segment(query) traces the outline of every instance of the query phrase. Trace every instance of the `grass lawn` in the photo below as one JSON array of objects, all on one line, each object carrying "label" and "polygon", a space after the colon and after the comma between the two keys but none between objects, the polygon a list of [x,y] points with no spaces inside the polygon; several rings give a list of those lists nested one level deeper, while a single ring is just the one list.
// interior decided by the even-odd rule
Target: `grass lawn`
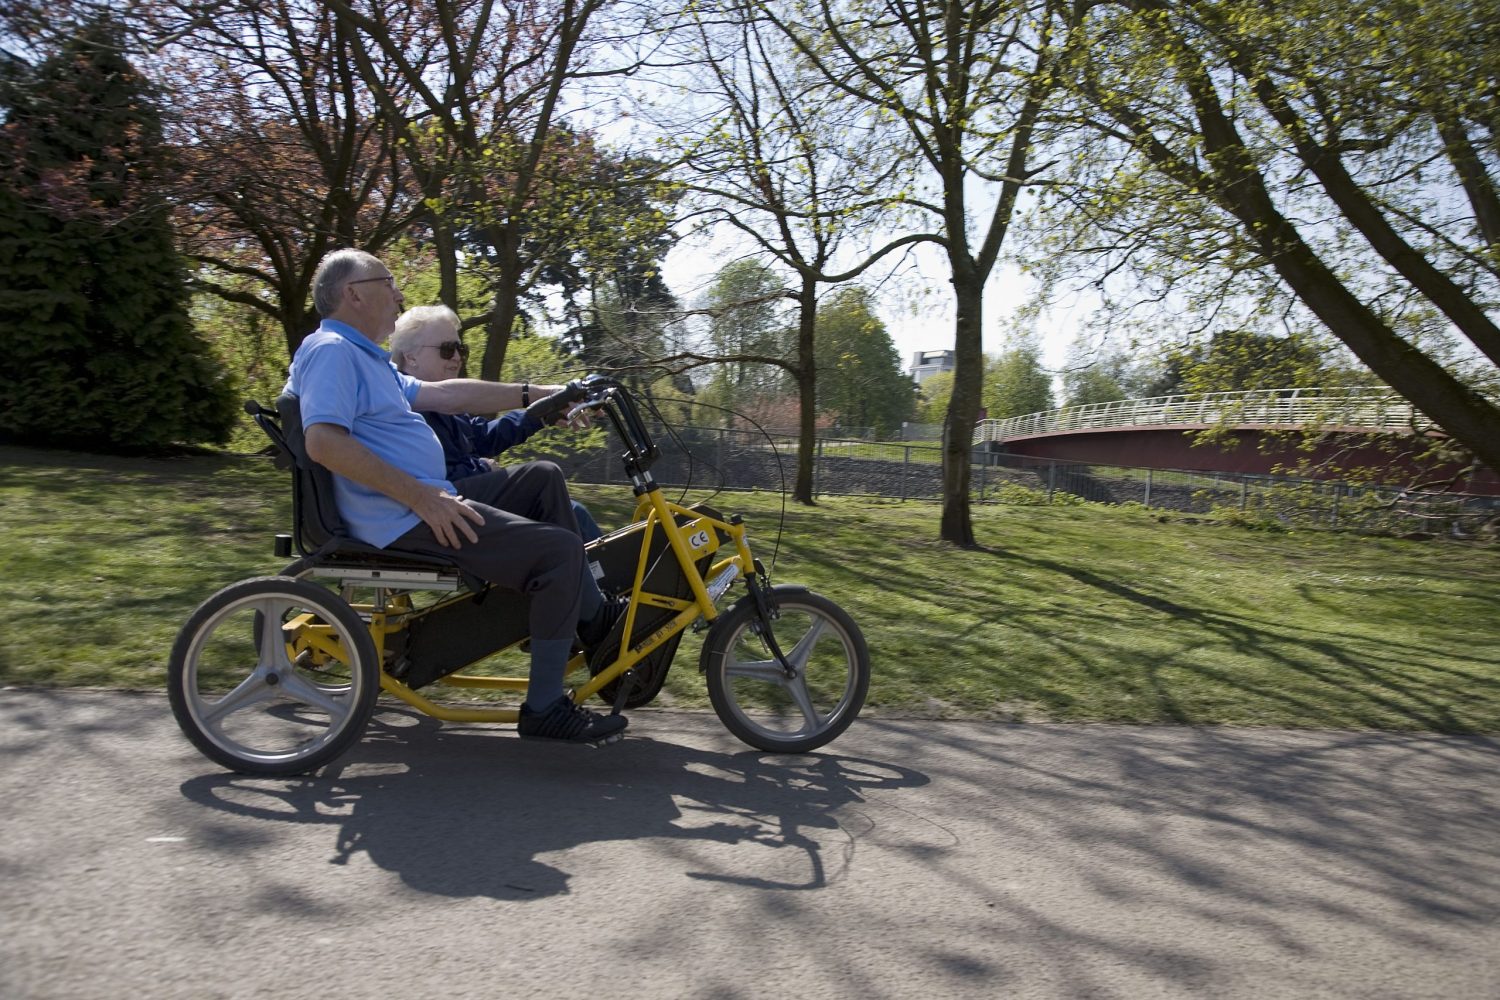
[{"label": "grass lawn", "polygon": [[[722,494],[713,504],[750,520],[754,549],[779,582],[802,582],[842,603],[866,632],[874,667],[868,713],[1033,720],[1259,725],[1500,732],[1500,551],[1493,546],[1317,533],[1263,534],[1204,521],[1117,508],[994,506],[975,509],[976,551],[936,542],[938,508],[932,504],[829,499],[816,508],[788,507],[782,528],[778,495]],[[155,461],[0,446],[0,543],[8,588],[0,597],[0,683],[160,688],[173,635],[195,605],[225,583],[278,569],[270,537],[290,524],[288,481],[263,458],[225,455]],[[692,708],[707,706],[693,638],[685,639],[661,703]],[[576,492],[607,527],[619,526],[632,504],[627,491],[581,486]]]}]

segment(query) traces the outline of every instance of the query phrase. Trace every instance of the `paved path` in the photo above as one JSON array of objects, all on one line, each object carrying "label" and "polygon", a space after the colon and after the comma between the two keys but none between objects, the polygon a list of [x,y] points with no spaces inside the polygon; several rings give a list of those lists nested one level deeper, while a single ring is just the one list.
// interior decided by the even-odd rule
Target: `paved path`
[{"label": "paved path", "polygon": [[862,721],[825,754],[786,759],[747,752],[709,716],[639,711],[629,739],[606,750],[524,744],[507,730],[447,725],[384,710],[362,744],[320,777],[296,780],[244,779],[217,770],[179,737],[162,696],[13,690],[0,693],[0,998],[633,998],[889,997],[1486,998],[1500,995],[1500,744],[1492,740],[1328,732]]}]

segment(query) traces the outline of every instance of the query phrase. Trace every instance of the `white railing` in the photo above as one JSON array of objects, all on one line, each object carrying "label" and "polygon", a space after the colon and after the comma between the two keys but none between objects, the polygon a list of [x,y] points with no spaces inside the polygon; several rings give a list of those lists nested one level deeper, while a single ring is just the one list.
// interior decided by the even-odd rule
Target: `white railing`
[{"label": "white railing", "polygon": [[1220,425],[1288,428],[1308,426],[1393,430],[1427,426],[1431,424],[1400,395],[1385,388],[1338,387],[1285,389],[1175,395],[1087,404],[1004,419],[987,419],[976,424],[974,444],[1040,435],[1135,426],[1174,426],[1205,427]]}]

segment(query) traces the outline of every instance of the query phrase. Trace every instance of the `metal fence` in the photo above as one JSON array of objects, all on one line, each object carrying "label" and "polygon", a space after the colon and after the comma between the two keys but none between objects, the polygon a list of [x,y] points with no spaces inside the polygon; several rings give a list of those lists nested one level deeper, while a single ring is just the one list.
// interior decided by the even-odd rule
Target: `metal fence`
[{"label": "metal fence", "polygon": [[1135,426],[1211,426],[1224,423],[1243,426],[1348,428],[1397,430],[1431,425],[1404,398],[1388,389],[1363,387],[1285,389],[1175,395],[1087,404],[1000,420],[985,420],[976,425],[974,440],[976,444],[1029,436]]},{"label": "metal fence", "polygon": [[[1500,497],[1459,494],[1417,494],[1396,489],[1272,476],[1091,465],[976,451],[971,473],[971,497],[975,503],[1047,504],[1089,502],[1127,504],[1185,513],[1237,513],[1245,518],[1290,526],[1465,533],[1500,517]],[[672,436],[653,426],[662,456],[651,472],[663,486],[710,489],[790,491],[795,480],[797,451],[793,437],[717,428],[678,428]],[[819,438],[813,459],[813,492],[821,496],[863,496],[935,501],[942,499],[941,450],[938,446]],[[571,480],[590,483],[626,483],[616,451],[607,448],[561,460]]]}]

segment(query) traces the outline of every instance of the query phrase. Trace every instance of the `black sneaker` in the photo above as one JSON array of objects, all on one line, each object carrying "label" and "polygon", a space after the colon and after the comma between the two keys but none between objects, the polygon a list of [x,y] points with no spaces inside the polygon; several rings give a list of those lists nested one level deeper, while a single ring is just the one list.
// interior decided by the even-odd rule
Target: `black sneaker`
[{"label": "black sneaker", "polygon": [[526,704],[521,706],[518,727],[520,737],[530,739],[548,739],[579,743],[608,743],[619,739],[628,725],[628,719],[621,715],[601,715],[579,706],[565,695],[541,711],[535,711]]},{"label": "black sneaker", "polygon": [[612,634],[616,626],[625,616],[629,603],[629,597],[622,597],[613,599],[606,598],[594,618],[587,622],[580,622],[577,628],[578,637],[589,660],[593,658],[594,654]]}]

